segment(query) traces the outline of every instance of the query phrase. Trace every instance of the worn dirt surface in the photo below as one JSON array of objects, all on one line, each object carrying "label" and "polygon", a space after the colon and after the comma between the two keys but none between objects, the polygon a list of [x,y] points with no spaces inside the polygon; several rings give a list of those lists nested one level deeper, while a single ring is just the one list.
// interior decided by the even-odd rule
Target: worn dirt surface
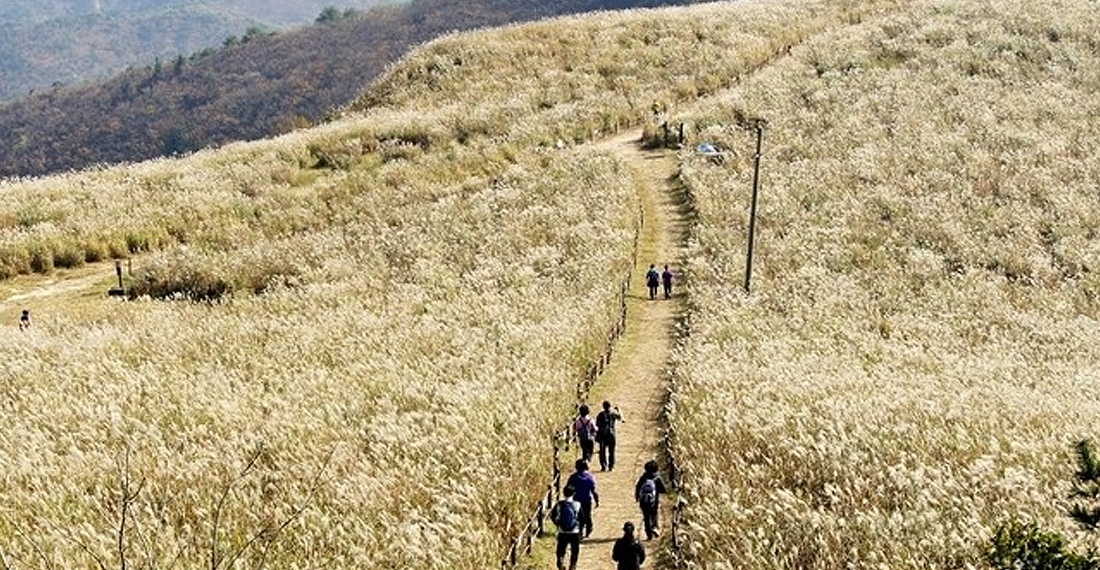
[{"label": "worn dirt surface", "polygon": [[[671,500],[661,497],[661,539],[645,543],[640,510],[634,499],[634,487],[646,461],[660,458],[664,435],[662,415],[667,391],[667,372],[673,344],[675,323],[682,305],[675,282],[672,299],[666,300],[659,291],[657,300],[649,300],[643,275],[651,263],[661,270],[666,263],[677,274],[688,220],[680,205],[675,182],[678,165],[673,151],[645,151],[639,146],[641,131],[633,131],[599,142],[596,146],[619,155],[645,181],[640,193],[644,216],[639,258],[628,299],[627,331],[616,346],[610,365],[594,386],[590,404],[595,415],[604,399],[620,407],[625,419],[617,428],[617,459],[614,471],[600,472],[598,460],[594,457],[592,468],[601,500],[593,515],[594,529],[590,537],[582,541],[578,569],[584,570],[616,568],[610,554],[615,540],[621,537],[623,524],[632,521],[636,528],[635,536],[644,542],[647,550],[646,568],[655,568],[660,545],[667,541]],[[662,469],[662,478],[669,484],[667,470]],[[548,566],[555,566],[552,555]],[[556,540],[551,536],[545,542]]]}]

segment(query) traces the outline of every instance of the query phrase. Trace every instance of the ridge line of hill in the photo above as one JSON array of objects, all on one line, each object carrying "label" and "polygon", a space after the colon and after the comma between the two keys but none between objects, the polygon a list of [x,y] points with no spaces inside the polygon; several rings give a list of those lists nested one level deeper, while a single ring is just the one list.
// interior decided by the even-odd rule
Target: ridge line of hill
[{"label": "ridge line of hill", "polygon": [[243,44],[143,68],[132,68],[108,80],[79,86],[53,89],[0,106],[0,177],[37,176],[103,164],[138,161],[181,154],[230,142],[264,138],[313,124],[332,110],[350,103],[375,77],[413,47],[446,33],[594,11],[693,4],[695,0],[570,0],[548,4],[503,0],[414,0],[405,6],[376,8],[368,14],[272,36],[259,37]]}]

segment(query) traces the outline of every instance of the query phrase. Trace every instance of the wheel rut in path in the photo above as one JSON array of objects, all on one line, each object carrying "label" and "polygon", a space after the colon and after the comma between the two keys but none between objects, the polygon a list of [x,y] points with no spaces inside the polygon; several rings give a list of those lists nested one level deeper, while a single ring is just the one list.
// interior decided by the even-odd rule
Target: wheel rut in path
[{"label": "wheel rut in path", "polygon": [[[663,496],[661,503],[661,539],[645,542],[640,511],[634,499],[635,484],[648,459],[661,459],[663,442],[663,410],[667,389],[667,370],[673,346],[674,328],[682,303],[675,282],[672,299],[665,300],[659,291],[657,300],[649,300],[643,272],[653,263],[660,271],[666,263],[677,275],[682,257],[682,245],[688,221],[678,202],[675,180],[678,164],[673,152],[666,150],[646,151],[640,147],[640,129],[596,143],[595,148],[618,155],[642,181],[639,189],[644,221],[640,236],[638,261],[628,298],[626,332],[617,345],[610,364],[594,388],[588,402],[594,417],[604,399],[620,407],[625,419],[617,428],[617,459],[614,471],[601,472],[596,457],[591,461],[601,502],[593,512],[594,530],[589,538],[582,541],[578,570],[614,568],[611,553],[614,541],[621,537],[624,522],[631,521],[636,526],[635,536],[644,542],[647,552],[646,568],[656,568],[659,548],[668,537],[668,518],[672,502]],[[563,458],[563,470],[570,473],[574,456]],[[669,483],[666,466],[662,463],[662,478]],[[550,568],[555,564],[551,555]]]}]

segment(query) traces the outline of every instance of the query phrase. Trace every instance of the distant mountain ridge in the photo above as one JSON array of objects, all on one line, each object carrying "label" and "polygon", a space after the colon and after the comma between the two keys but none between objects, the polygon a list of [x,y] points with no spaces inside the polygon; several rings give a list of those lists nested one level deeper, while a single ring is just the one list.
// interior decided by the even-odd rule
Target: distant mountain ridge
[{"label": "distant mountain ridge", "polygon": [[4,0],[0,8],[0,21],[5,29],[0,36],[0,101],[12,100],[59,83],[68,84],[112,75],[131,65],[144,65],[156,58],[170,59],[222,44],[230,36],[242,34],[250,28],[276,31],[310,24],[325,6],[338,5],[343,9],[368,9],[384,0],[170,0]]},{"label": "distant mountain ridge", "polygon": [[0,176],[35,176],[98,164],[134,161],[186,152],[234,141],[268,137],[320,119],[327,112],[354,99],[370,81],[411,47],[447,32],[493,26],[590,11],[692,4],[698,0],[564,0],[550,4],[519,0],[415,0],[407,5],[379,7],[364,16],[331,22],[275,36],[264,36],[199,57],[183,58],[129,71],[102,83],[70,88],[58,88],[0,107]]}]

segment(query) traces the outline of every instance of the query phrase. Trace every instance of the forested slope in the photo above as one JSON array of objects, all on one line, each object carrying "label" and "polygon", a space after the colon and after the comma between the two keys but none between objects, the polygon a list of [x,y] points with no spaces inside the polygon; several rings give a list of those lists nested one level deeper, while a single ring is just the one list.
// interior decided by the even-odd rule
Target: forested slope
[{"label": "forested slope", "polygon": [[134,161],[185,152],[238,140],[251,140],[277,134],[321,119],[326,112],[351,100],[382,70],[413,46],[446,32],[532,20],[555,15],[610,9],[695,3],[691,0],[570,0],[549,4],[512,0],[417,0],[405,6],[375,9],[363,16],[314,26],[297,32],[259,38],[200,57],[185,58],[123,73],[103,83],[51,90],[0,108],[0,176],[37,175],[85,167],[92,164]]},{"label": "forested slope", "polygon": [[131,66],[145,66],[157,58],[168,61],[209,48],[220,46],[229,39],[256,30],[275,32],[310,25],[329,5],[341,11],[364,11],[382,2],[374,0],[203,0],[6,0],[0,4],[0,20],[4,27],[0,40],[0,101],[18,100],[34,92],[66,84],[103,80]]}]

